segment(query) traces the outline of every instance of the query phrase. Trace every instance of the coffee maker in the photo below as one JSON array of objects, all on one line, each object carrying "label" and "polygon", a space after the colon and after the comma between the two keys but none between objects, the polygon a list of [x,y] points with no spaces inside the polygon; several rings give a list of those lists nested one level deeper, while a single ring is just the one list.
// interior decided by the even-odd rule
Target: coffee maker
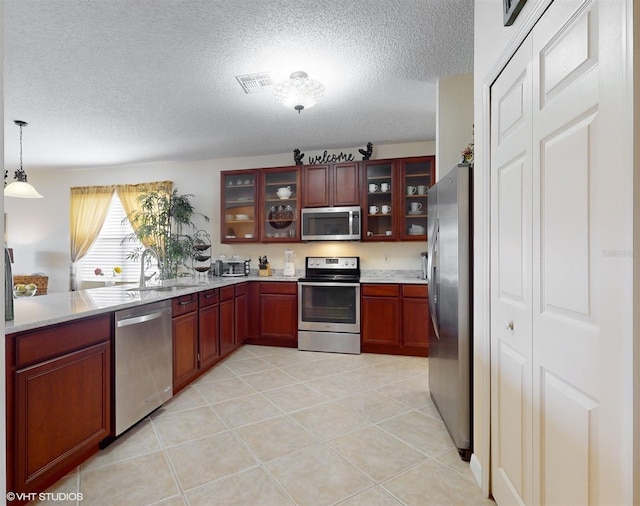
[{"label": "coffee maker", "polygon": [[287,249],[285,252],[285,259],[283,272],[283,276],[291,277],[295,276],[295,263],[294,265],[295,258],[295,254],[293,250]]}]

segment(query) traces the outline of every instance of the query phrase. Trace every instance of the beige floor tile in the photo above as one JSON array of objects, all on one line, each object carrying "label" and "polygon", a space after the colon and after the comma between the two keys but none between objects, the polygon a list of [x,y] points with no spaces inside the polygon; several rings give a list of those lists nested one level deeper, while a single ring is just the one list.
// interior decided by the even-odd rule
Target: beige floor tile
[{"label": "beige floor tile", "polygon": [[273,369],[274,366],[261,358],[254,357],[225,363],[227,367],[238,376],[255,373],[269,369]]},{"label": "beige floor tile", "polygon": [[324,444],[320,444],[281,458],[266,464],[268,470],[278,482],[294,500],[297,505],[304,506],[318,506],[329,505],[350,497],[374,484],[361,472],[336,454]]},{"label": "beige floor tile", "polygon": [[267,391],[262,394],[286,413],[303,409],[321,403],[326,402],[328,398],[320,394],[306,385],[300,383],[289,386]]},{"label": "beige floor tile", "polygon": [[260,392],[294,384],[299,381],[280,369],[274,369],[276,368],[243,376],[242,379],[256,390]]},{"label": "beige floor tile", "polygon": [[378,426],[388,431],[427,455],[431,456],[437,454],[454,447],[453,442],[445,426],[442,422],[435,419],[418,411],[413,410],[377,424]]},{"label": "beige floor tile", "polygon": [[298,411],[290,414],[291,417],[320,439],[326,441],[370,424],[367,419],[355,412],[342,406],[337,402],[329,402]]},{"label": "beige floor tile", "polygon": [[80,472],[80,491],[83,495],[82,506],[97,505],[134,504],[139,505],[152,504],[179,494],[179,489],[162,451],[152,453],[132,458],[95,469]]},{"label": "beige floor tile", "polygon": [[305,382],[307,385],[323,395],[331,399],[337,399],[370,389],[371,386],[363,382],[350,382],[346,380],[343,374],[336,373],[332,375]]},{"label": "beige floor tile", "polygon": [[258,466],[191,491],[186,494],[190,506],[285,506],[294,504],[277,484]]},{"label": "beige floor tile", "polygon": [[255,393],[257,392],[239,377],[233,377],[211,382],[199,382],[194,386],[203,397],[210,403],[214,403],[243,396]]},{"label": "beige floor tile", "polygon": [[140,422],[104,449],[95,454],[80,466],[82,470],[92,469],[137,456],[153,452],[162,448],[152,424],[148,418]]},{"label": "beige floor tile", "polygon": [[192,440],[215,434],[226,430],[227,428],[212,410],[209,405],[166,415],[153,419],[153,424],[162,442],[165,447],[176,445]]},{"label": "beige floor tile", "polygon": [[241,398],[224,401],[211,405],[211,407],[228,426],[234,428],[277,416],[282,414],[282,411],[258,393]]},{"label": "beige floor tile", "polygon": [[236,376],[224,363],[220,364],[217,364],[197,379],[192,385],[196,385],[202,383],[208,382],[215,381],[222,379],[232,378]]},{"label": "beige floor tile", "polygon": [[227,365],[235,361],[247,359],[256,357],[255,353],[252,353],[250,348],[244,346],[237,349],[229,356],[224,359],[224,364]]},{"label": "beige floor tile", "polygon": [[408,469],[426,458],[423,454],[376,427],[370,426],[338,438],[327,444],[366,474],[377,483],[379,483]]},{"label": "beige floor tile", "polygon": [[236,429],[237,434],[263,463],[317,443],[318,439],[312,435],[286,416],[281,416]]},{"label": "beige floor tile", "polygon": [[316,360],[316,361],[299,364],[291,366],[283,367],[282,370],[288,374],[301,381],[306,381],[328,376],[334,374],[335,372],[328,360]]},{"label": "beige floor tile", "polygon": [[285,367],[297,364],[306,363],[317,360],[323,357],[318,357],[316,353],[300,351],[295,349],[286,349],[288,350],[281,353],[263,356],[260,357],[276,367]]},{"label": "beige floor tile", "polygon": [[251,345],[244,345],[242,349],[246,349],[251,352],[254,356],[261,357],[283,353],[295,352],[298,351],[294,348],[286,348],[273,346]]},{"label": "beige floor tile", "polygon": [[247,469],[254,466],[256,462],[252,456],[230,431],[222,433],[168,448],[167,452],[169,459],[184,490],[189,490]]},{"label": "beige floor tile", "polygon": [[187,504],[184,499],[182,495],[179,495],[153,504],[153,506],[186,506]]},{"label": "beige floor tile", "polygon": [[192,386],[188,386],[170,399],[168,402],[163,405],[152,414],[152,417],[157,417],[168,413],[172,413],[205,405],[207,403],[203,396]]},{"label": "beige floor tile", "polygon": [[479,487],[435,461],[429,459],[403,474],[392,479],[382,484],[384,488],[408,506],[475,505],[496,505],[493,501],[483,497]]},{"label": "beige floor tile", "polygon": [[407,411],[412,408],[404,404],[372,390],[354,394],[338,401],[341,405],[355,411],[372,422],[378,422]]},{"label": "beige floor tile", "polygon": [[366,490],[339,504],[339,506],[398,506],[402,504],[395,499],[380,487],[376,486]]},{"label": "beige floor tile", "polygon": [[422,384],[414,379],[407,379],[380,386],[377,390],[381,393],[415,408],[420,408],[427,405],[432,404],[430,397],[429,391],[423,388]]},{"label": "beige floor tile", "polygon": [[420,407],[419,410],[420,411],[438,420],[442,421],[442,420],[441,416],[432,400],[430,399],[428,403]]},{"label": "beige floor tile", "polygon": [[436,456],[435,459],[440,462],[459,473],[473,483],[476,483],[475,478],[471,471],[469,462],[463,461],[460,457],[456,447]]},{"label": "beige floor tile", "polygon": [[[76,501],[61,499],[64,498],[79,497],[71,494],[78,494],[79,490],[79,473],[76,471],[66,476],[44,491],[44,494],[41,501],[40,496],[34,501],[28,504],[42,506],[52,506],[64,504],[76,504]],[[11,504],[8,500],[6,504]]]}]

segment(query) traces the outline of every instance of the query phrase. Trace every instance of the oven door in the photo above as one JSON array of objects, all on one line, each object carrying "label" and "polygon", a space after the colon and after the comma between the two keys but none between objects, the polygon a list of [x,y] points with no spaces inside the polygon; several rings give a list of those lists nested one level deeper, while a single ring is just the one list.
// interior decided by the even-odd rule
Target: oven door
[{"label": "oven door", "polygon": [[298,283],[298,330],[333,332],[360,333],[360,283],[314,282],[307,281]]}]

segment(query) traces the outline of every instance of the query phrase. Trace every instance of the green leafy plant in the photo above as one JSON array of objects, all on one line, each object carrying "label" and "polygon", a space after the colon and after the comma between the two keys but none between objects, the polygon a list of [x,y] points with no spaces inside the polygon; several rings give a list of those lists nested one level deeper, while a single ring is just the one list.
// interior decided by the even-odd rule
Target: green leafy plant
[{"label": "green leafy plant", "polygon": [[200,213],[196,213],[191,201],[192,194],[178,194],[177,188],[170,192],[163,188],[145,191],[137,198],[139,209],[128,216],[135,232],[123,238],[123,242],[138,239],[144,246],[135,248],[127,257],[137,261],[145,247],[154,247],[157,252],[161,279],[175,278],[181,275],[191,275],[191,269],[187,264],[187,260],[191,259],[193,252],[194,237],[188,233],[198,229],[193,221],[194,216],[199,216],[208,222],[210,218]]}]

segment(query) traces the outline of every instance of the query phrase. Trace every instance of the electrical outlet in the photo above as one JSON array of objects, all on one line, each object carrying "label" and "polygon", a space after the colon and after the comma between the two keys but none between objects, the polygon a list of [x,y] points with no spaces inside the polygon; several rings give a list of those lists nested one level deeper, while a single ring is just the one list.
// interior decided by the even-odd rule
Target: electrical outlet
[{"label": "electrical outlet", "polygon": [[390,262],[390,257],[389,253],[385,253],[384,256],[384,263],[387,264]]}]

